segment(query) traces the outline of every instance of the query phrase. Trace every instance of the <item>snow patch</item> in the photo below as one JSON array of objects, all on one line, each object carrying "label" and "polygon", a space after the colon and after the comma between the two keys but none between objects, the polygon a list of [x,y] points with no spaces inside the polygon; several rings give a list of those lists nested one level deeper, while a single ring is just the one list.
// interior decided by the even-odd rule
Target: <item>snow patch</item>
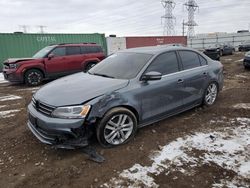
[{"label": "snow patch", "polygon": [[240,78],[244,78],[245,79],[249,77],[244,75],[238,74],[240,75],[235,75],[235,77]]},{"label": "snow patch", "polygon": [[[231,170],[238,174],[237,178],[241,179],[241,184],[245,184],[244,179],[250,178],[250,160],[249,156],[250,134],[250,118],[236,118],[228,122],[233,125],[237,125],[237,126],[225,128],[222,131],[206,133],[198,133],[181,138],[178,139],[164,146],[160,151],[154,152],[154,155],[150,157],[152,161],[151,166],[143,166],[139,164],[136,164],[130,168],[123,171],[116,178],[112,178],[108,183],[103,184],[104,187],[124,187],[123,185],[129,185],[129,187],[160,187],[156,183],[153,177],[163,173],[167,174],[174,171],[179,171],[185,173],[185,166],[194,167],[212,163],[217,165],[226,170]],[[230,185],[230,187],[234,187],[235,183],[233,181],[229,182],[223,181],[219,184],[214,184],[213,187],[218,187]],[[198,156],[191,155],[198,150],[201,154]]]},{"label": "snow patch", "polygon": [[14,95],[7,95],[5,96],[1,96],[0,99],[1,102],[5,101],[16,100],[23,98],[22,97]]},{"label": "snow patch", "polygon": [[244,60],[242,59],[238,59],[240,60],[236,60],[235,62],[242,62]]},{"label": "snow patch", "polygon": [[240,109],[250,109],[250,103],[241,103],[234,105],[233,108]]},{"label": "snow patch", "polygon": [[41,87],[34,87],[32,88],[27,88],[19,89],[16,91],[35,91],[39,89]]},{"label": "snow patch", "polygon": [[16,115],[15,113],[21,111],[19,110],[10,110],[6,111],[0,111],[0,117],[3,118],[7,118],[12,117]]},{"label": "snow patch", "polygon": [[0,105],[0,108],[4,108],[8,105]]},{"label": "snow patch", "polygon": [[[241,124],[246,126],[250,126],[250,118],[240,118],[240,117],[235,119]],[[249,144],[250,144],[250,143],[249,142]]]},{"label": "snow patch", "polygon": [[232,61],[232,59],[225,59],[225,61]]},{"label": "snow patch", "polygon": [[4,79],[4,77],[3,73],[0,73],[0,84],[3,83],[9,82],[8,81]]},{"label": "snow patch", "polygon": [[212,188],[244,188],[247,186],[242,186],[240,181],[236,179],[234,179],[230,181],[226,180],[221,180],[220,183],[214,183],[212,186]]}]

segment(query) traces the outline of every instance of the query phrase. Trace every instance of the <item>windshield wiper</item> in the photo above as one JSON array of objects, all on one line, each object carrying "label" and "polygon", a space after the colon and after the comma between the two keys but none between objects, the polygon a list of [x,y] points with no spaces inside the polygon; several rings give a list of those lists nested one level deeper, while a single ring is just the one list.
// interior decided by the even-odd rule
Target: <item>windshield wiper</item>
[{"label": "windshield wiper", "polygon": [[115,78],[115,77],[104,74],[96,73],[88,73],[90,74],[98,76],[100,76],[108,78]]}]

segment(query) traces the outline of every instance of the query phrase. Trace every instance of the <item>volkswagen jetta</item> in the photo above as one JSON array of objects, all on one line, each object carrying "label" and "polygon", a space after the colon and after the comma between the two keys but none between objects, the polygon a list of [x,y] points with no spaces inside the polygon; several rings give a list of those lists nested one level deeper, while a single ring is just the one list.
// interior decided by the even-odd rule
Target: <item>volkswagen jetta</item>
[{"label": "volkswagen jetta", "polygon": [[33,95],[32,102],[28,105],[29,117],[28,126],[33,133],[41,142],[59,147],[68,148],[82,147],[88,145],[89,139],[95,133],[100,144],[107,147],[119,145],[126,143],[135,135],[137,129],[168,117],[182,112],[203,104],[209,106],[213,105],[218,95],[223,86],[223,66],[219,61],[215,61],[195,50],[189,48],[174,46],[166,47],[147,47],[124,50],[110,56],[88,71],[88,73],[79,73],[59,79],[44,86]]}]

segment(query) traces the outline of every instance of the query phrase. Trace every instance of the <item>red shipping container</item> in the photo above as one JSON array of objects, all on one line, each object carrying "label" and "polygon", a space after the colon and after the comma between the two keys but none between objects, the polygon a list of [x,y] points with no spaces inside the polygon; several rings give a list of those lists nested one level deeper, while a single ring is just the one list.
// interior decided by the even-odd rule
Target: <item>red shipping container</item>
[{"label": "red shipping container", "polygon": [[169,44],[174,43],[182,44],[186,46],[187,44],[187,37],[185,36],[160,36],[144,37],[137,36],[139,37],[126,37],[126,47],[129,48],[141,47],[148,46],[153,46]]}]

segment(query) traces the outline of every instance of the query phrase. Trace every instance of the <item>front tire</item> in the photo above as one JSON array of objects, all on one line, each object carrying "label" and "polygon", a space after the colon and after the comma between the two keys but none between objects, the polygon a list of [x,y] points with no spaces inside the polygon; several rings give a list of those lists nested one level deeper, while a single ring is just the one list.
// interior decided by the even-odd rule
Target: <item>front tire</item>
[{"label": "front tire", "polygon": [[86,66],[84,71],[87,72],[98,63],[94,62],[90,62],[92,63],[87,64],[87,66]]},{"label": "front tire", "polygon": [[112,147],[124,144],[131,140],[134,136],[136,132],[137,128],[137,121],[136,117],[131,111],[127,109],[122,107],[118,107],[113,109],[106,113],[104,117],[101,120],[99,124],[96,129],[96,135],[99,142],[102,146],[107,147]]},{"label": "front tire", "polygon": [[203,99],[203,104],[207,106],[212,106],[215,102],[217,98],[218,94],[218,87],[217,83],[213,82],[209,84],[205,91]]},{"label": "front tire", "polygon": [[25,83],[29,86],[36,86],[42,83],[43,79],[43,75],[42,72],[36,69],[30,69],[32,70],[28,70],[25,74],[24,79],[25,79]]}]

